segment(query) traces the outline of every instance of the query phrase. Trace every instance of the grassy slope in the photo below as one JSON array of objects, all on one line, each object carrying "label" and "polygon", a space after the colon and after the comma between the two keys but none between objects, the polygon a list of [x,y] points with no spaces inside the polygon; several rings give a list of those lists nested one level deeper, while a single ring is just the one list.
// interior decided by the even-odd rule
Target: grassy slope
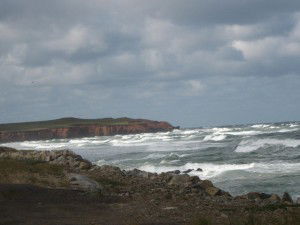
[{"label": "grassy slope", "polygon": [[0,183],[4,183],[27,184],[32,184],[36,185],[45,186],[61,187],[66,185],[67,183],[63,170],[63,166],[55,165],[44,162],[33,160],[19,160],[15,159],[1,158],[0,161]]},{"label": "grassy slope", "polygon": [[126,118],[119,118],[115,119],[111,118],[97,119],[82,119],[74,118],[70,117],[72,118],[63,118],[55,120],[42,121],[30,122],[16,123],[0,124],[0,131],[18,131],[39,130],[49,128],[55,128],[68,127],[84,125],[126,125],[135,123],[140,123],[141,121],[142,120],[137,120]]}]

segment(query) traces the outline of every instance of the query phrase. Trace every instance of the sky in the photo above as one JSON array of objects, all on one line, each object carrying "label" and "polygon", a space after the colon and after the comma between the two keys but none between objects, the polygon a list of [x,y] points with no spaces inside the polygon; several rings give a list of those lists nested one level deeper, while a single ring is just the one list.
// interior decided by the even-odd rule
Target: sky
[{"label": "sky", "polygon": [[175,125],[190,127],[300,120],[300,0],[294,0],[123,0],[0,0],[0,123],[53,119],[72,116],[86,118],[121,117],[144,118],[168,121]]}]

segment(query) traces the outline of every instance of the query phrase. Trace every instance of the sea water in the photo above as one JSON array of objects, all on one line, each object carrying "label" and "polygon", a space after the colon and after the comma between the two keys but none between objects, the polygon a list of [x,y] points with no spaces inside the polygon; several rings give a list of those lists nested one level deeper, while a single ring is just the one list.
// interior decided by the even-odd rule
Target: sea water
[{"label": "sea water", "polygon": [[[284,123],[262,124],[186,129],[177,129],[171,132],[149,133],[130,135],[122,135],[82,138],[39,141],[30,141],[1,144],[2,145],[20,149],[50,150],[69,149],[98,165],[114,165],[126,170],[136,168],[147,171],[160,173],[175,170],[183,171],[193,169],[190,175],[198,176],[202,179],[210,179],[217,186],[235,195],[242,194],[252,191],[281,194],[287,190],[294,198],[300,197],[300,122],[295,122]],[[199,167],[204,171],[196,171]]]}]

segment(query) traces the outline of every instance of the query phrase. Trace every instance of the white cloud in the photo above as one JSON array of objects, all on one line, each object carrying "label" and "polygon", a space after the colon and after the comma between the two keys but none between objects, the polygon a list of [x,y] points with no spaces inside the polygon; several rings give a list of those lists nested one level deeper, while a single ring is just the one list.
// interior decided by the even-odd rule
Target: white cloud
[{"label": "white cloud", "polygon": [[98,33],[87,28],[81,25],[75,25],[77,26],[71,28],[67,33],[62,36],[60,36],[57,38],[52,39],[45,43],[44,45],[51,50],[63,50],[67,52],[65,53],[71,54],[75,53],[77,51],[82,48],[90,48],[100,50],[104,50],[107,46],[100,33]]},{"label": "white cloud", "polygon": [[184,86],[183,95],[192,96],[197,96],[201,94],[202,94],[205,89],[205,85],[199,80],[189,80],[184,82]]}]

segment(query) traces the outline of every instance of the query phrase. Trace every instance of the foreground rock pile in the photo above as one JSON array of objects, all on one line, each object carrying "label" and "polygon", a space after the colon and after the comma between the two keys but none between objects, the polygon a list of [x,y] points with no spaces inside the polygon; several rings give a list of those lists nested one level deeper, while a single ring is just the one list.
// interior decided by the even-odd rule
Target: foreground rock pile
[{"label": "foreground rock pile", "polygon": [[0,158],[6,158],[22,160],[34,160],[39,161],[48,162],[52,164],[63,165],[61,166],[67,167],[74,170],[91,169],[92,165],[89,161],[85,160],[79,155],[77,155],[71,151],[67,150],[51,151],[28,151],[26,150],[20,151],[10,148],[4,147],[0,147]]},{"label": "foreground rock pile", "polygon": [[[253,224],[262,225],[269,224],[280,225],[300,223],[300,209],[298,203],[294,202],[288,193],[284,193],[282,197],[275,194],[269,194],[253,192],[240,196],[232,196],[227,192],[215,187],[210,180],[202,180],[195,176],[191,176],[173,171],[159,174],[142,171],[137,169],[126,171],[114,166],[95,166],[88,161],[68,150],[56,151],[18,151],[14,149],[0,147],[0,159],[26,161],[31,160],[39,162],[37,166],[53,165],[62,169],[63,173],[52,174],[51,180],[55,176],[66,181],[63,186],[58,182],[49,184],[45,182],[37,182],[36,179],[47,179],[47,173],[37,175],[33,181],[29,180],[26,184],[36,184],[42,187],[60,190],[70,190],[74,194],[66,194],[63,201],[55,205],[56,209],[60,209],[57,214],[63,213],[71,207],[87,220],[83,223],[70,223],[70,219],[61,216],[61,220],[50,223],[53,219],[49,218],[44,224],[147,224],[231,224]],[[90,210],[83,213],[80,204],[85,201],[89,202],[84,206]],[[52,206],[50,203],[44,202],[47,211]],[[18,180],[10,180],[10,183],[23,184]],[[14,201],[9,201],[5,204],[11,204],[16,208]],[[1,195],[1,166],[0,168],[0,197]],[[7,200],[4,194],[2,195],[3,202]],[[95,223],[91,222],[92,218]],[[78,205],[77,209],[74,205]]]}]

